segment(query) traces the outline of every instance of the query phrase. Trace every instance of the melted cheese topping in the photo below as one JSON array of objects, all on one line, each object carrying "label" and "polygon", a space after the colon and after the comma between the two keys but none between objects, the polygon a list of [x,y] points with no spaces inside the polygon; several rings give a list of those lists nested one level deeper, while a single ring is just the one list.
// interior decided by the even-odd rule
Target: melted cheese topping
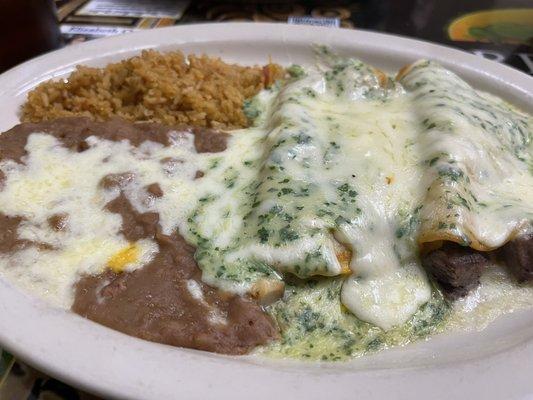
[{"label": "melted cheese topping", "polygon": [[489,250],[499,247],[514,236],[531,229],[530,222],[533,216],[533,185],[531,145],[531,133],[532,119],[496,98],[476,91],[457,76],[434,63],[423,61],[415,64],[400,81],[413,95],[412,101],[424,129],[418,141],[426,165],[424,185],[429,188],[421,214],[422,224],[420,241],[427,242],[441,239],[453,240],[480,250]]},{"label": "melted cheese topping", "polygon": [[[301,71],[284,86],[264,91],[246,104],[245,111],[256,119],[253,127],[234,132],[224,153],[196,154],[190,134],[175,133],[173,146],[165,147],[148,141],[139,147],[92,138],[89,149],[79,154],[65,149],[54,138],[38,132],[30,136],[24,166],[7,161],[0,164],[6,177],[5,188],[0,194],[0,212],[25,218],[18,231],[19,237],[51,246],[49,251],[31,247],[13,254],[0,256],[0,273],[63,307],[71,306],[73,284],[81,274],[97,274],[107,267],[127,271],[144,266],[158,249],[150,239],[129,244],[120,234],[121,216],[105,211],[105,205],[119,194],[118,190],[103,190],[98,183],[108,174],[131,172],[136,176],[123,190],[137,212],[159,212],[162,229],[168,235],[176,229],[197,248],[196,257],[207,283],[235,293],[251,292],[257,282],[282,281],[287,273],[303,279],[328,276],[323,292],[295,286],[294,294],[274,306],[308,326],[309,315],[321,315],[323,326],[364,324],[366,332],[376,338],[376,329],[394,335],[417,335],[444,318],[445,303],[435,293],[419,262],[419,243],[451,239],[481,249],[491,249],[530,229],[532,207],[531,118],[490,96],[477,92],[449,71],[433,63],[418,62],[397,83],[357,60],[336,58],[326,53],[320,65]],[[69,215],[69,228],[56,233],[46,222],[54,214]],[[336,312],[327,317],[311,304],[316,297],[327,298]],[[144,187],[157,181],[165,195],[159,198],[147,197]],[[204,300],[200,287],[191,280],[187,287],[194,298]],[[339,300],[352,315],[348,318],[340,311]],[[350,253],[349,272],[343,263]],[[194,179],[197,171],[204,171],[202,179]]]},{"label": "melted cheese topping", "polygon": [[[397,238],[397,231],[423,198],[425,191],[419,184],[423,171],[414,143],[421,130],[412,105],[402,88],[391,82],[383,89],[374,72],[362,63],[352,60],[344,60],[324,70],[309,70],[307,76],[286,85],[274,99],[267,97],[258,105],[266,110],[257,127],[232,140],[237,141],[246,134],[245,140],[255,142],[261,152],[248,153],[245,161],[249,174],[231,175],[240,167],[233,164],[221,166],[229,183],[223,194],[213,191],[194,214],[191,240],[195,240],[200,249],[198,258],[207,282],[232,290],[247,291],[258,275],[276,276],[276,272],[287,272],[305,278],[315,275],[336,276],[343,272],[337,255],[340,243],[352,252],[351,268],[353,273],[343,287],[342,302],[360,318],[386,329],[406,322],[431,295],[430,286],[416,258],[416,244],[411,237]],[[218,221],[213,230],[212,220]]]},{"label": "melted cheese topping", "polygon": [[[126,195],[139,212],[157,209],[165,209],[161,214],[163,228],[170,233],[175,227],[176,221],[184,218],[188,202],[183,200],[193,195],[192,182],[196,166],[190,161],[176,173],[161,159],[195,159],[188,154],[195,153],[190,134],[177,138],[175,146],[167,148],[155,143],[148,142],[136,149],[126,142],[118,143],[90,138],[90,149],[80,153],[67,150],[52,136],[40,133],[30,135],[26,148],[28,154],[23,165],[8,161],[1,162],[0,167],[6,176],[5,188],[0,192],[0,210],[8,216],[20,216],[24,218],[18,230],[18,237],[37,243],[48,245],[49,249],[45,250],[32,246],[13,254],[0,254],[0,269],[1,273],[31,291],[62,307],[69,308],[73,300],[73,285],[82,274],[98,274],[107,266],[115,270],[131,271],[146,264],[159,249],[153,240],[142,239],[135,243],[130,243],[119,233],[122,225],[122,216],[107,211],[104,206],[119,195],[118,189],[104,190],[99,183],[106,175],[133,172],[136,178],[125,188]],[[154,182],[158,182],[167,195],[161,199],[150,198],[142,188]],[[59,214],[68,215],[67,229],[55,231],[48,223],[48,218]]]},{"label": "melted cheese topping", "polygon": [[139,258],[139,247],[137,244],[133,244],[121,250],[110,258],[107,263],[107,266],[112,270],[117,273],[122,272],[129,266],[136,262]]}]

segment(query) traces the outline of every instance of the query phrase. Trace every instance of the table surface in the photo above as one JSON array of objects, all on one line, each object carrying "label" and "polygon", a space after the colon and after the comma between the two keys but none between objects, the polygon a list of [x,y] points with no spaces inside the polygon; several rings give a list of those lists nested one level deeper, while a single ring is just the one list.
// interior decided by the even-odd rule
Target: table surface
[{"label": "table surface", "polygon": [[[64,45],[71,45],[105,36],[124,33],[135,30],[202,22],[257,21],[328,25],[333,29],[342,28],[349,29],[358,28],[398,34],[431,41],[462,49],[487,58],[510,65],[533,76],[533,5],[531,0],[503,0],[496,2],[488,0],[473,0],[460,2],[404,0],[317,1],[272,3],[266,1],[246,2],[196,1],[134,0],[55,0]],[[0,399],[15,400],[59,399],[68,400],[93,400],[98,398],[87,393],[83,393],[16,360],[0,348]]]}]

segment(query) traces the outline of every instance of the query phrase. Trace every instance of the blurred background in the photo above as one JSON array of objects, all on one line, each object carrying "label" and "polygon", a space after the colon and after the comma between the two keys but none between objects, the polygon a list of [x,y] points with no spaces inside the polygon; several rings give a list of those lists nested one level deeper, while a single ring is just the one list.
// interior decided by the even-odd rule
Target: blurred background
[{"label": "blurred background", "polygon": [[243,21],[321,25],[333,28],[352,29],[367,29],[413,37],[457,47],[481,56],[505,63],[533,75],[533,0],[479,0],[457,1],[427,0],[289,1],[239,1],[132,0],[1,0],[0,27],[0,72],[37,55],[57,48],[99,38],[138,30],[193,23]]},{"label": "blurred background", "polygon": [[[279,1],[248,1],[118,0],[0,0],[0,73],[35,56],[66,46],[75,46],[82,42],[139,30],[194,23],[247,22],[267,22],[325,26],[334,29],[366,29],[412,37],[459,48],[476,55],[506,64],[533,76],[533,0],[437,0]],[[16,360],[0,348],[0,400],[93,400],[97,397],[83,393]]]}]

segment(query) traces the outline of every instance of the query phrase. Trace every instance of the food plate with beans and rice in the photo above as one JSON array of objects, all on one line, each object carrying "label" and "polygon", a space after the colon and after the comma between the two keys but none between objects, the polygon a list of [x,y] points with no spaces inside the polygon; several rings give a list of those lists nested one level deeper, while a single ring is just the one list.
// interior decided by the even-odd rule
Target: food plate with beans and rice
[{"label": "food plate with beans and rice", "polygon": [[0,147],[0,344],[27,362],[73,384],[107,397],[130,398],[245,398],[253,391],[258,399],[275,396],[317,398],[324,396],[374,398],[401,393],[410,398],[459,396],[520,397],[533,392],[526,372],[533,352],[533,226],[532,79],[516,70],[454,50],[414,40],[363,31],[265,24],[217,24],[167,28],[106,39],[56,51],[30,61],[0,76],[1,131]]}]

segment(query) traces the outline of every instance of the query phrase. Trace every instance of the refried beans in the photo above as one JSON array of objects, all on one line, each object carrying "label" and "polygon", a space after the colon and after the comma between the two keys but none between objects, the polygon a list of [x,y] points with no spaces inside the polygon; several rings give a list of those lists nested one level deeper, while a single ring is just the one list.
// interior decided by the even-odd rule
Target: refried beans
[{"label": "refried beans", "polygon": [[[158,214],[154,212],[138,213],[122,191],[125,182],[136,177],[132,174],[106,176],[100,183],[103,188],[114,187],[120,189],[120,195],[106,205],[107,210],[122,217],[121,233],[127,240],[152,239],[159,245],[159,251],[146,265],[134,271],[117,273],[107,269],[102,274],[82,276],[75,286],[75,295],[72,311],[101,324],[133,336],[160,343],[228,354],[243,354],[278,337],[278,329],[272,318],[251,298],[228,293],[204,284],[201,280],[201,272],[194,258],[195,248],[187,243],[177,231],[168,236],[162,233]],[[135,147],[148,140],[166,145],[172,144],[172,133],[178,128],[149,123],[133,124],[117,118],[108,122],[94,122],[87,118],[60,118],[49,122],[21,124],[0,135],[0,161],[8,159],[24,164],[25,146],[29,136],[36,132],[46,133],[59,139],[65,147],[78,152],[83,152],[89,148],[86,138],[93,136],[113,141],[127,140]],[[23,247],[37,244],[18,238],[16,230],[23,219],[0,214],[0,253],[12,253]],[[218,152],[226,149],[227,134],[202,128],[179,127],[180,132],[186,130],[194,135],[194,144],[197,152]],[[68,215],[57,215],[47,222],[56,230],[69,229]],[[158,183],[154,183],[145,188],[148,196],[160,197],[164,194]],[[3,173],[0,177],[0,191],[4,177]]]}]

